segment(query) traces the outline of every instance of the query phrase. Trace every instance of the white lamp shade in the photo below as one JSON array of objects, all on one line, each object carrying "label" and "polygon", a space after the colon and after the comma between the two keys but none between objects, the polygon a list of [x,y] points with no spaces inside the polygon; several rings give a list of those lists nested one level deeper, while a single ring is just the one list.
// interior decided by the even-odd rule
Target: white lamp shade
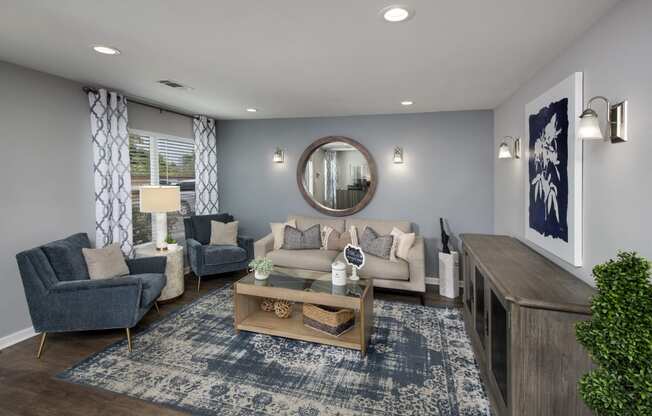
[{"label": "white lamp shade", "polygon": [[508,159],[512,158],[512,153],[507,143],[503,142],[499,147],[499,151],[498,156],[499,159]]},{"label": "white lamp shade", "polygon": [[578,131],[578,135],[581,140],[604,140],[604,137],[599,125],[599,121],[597,115],[590,113],[585,112],[580,119],[579,127]]},{"label": "white lamp shade", "polygon": [[180,204],[180,186],[142,186],[140,189],[140,211],[146,213],[161,213],[179,211],[181,207]]}]

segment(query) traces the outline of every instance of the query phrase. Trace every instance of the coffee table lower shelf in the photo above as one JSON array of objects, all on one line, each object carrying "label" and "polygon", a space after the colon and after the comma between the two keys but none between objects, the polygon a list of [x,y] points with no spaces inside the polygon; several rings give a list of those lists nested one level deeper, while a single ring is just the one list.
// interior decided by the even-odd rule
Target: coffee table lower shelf
[{"label": "coffee table lower shelf", "polygon": [[362,347],[359,322],[359,314],[356,313],[356,323],[350,330],[338,337],[332,336],[318,331],[308,327],[303,324],[303,317],[301,313],[301,305],[295,305],[295,310],[292,316],[286,319],[281,319],[275,316],[273,312],[256,311],[249,315],[236,325],[236,329],[246,331],[318,343],[358,350],[362,350]]}]

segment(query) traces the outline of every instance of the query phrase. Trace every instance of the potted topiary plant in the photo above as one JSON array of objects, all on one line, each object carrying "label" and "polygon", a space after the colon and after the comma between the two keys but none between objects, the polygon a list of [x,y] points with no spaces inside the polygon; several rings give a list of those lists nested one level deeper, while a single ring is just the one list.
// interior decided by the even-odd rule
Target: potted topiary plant
[{"label": "potted topiary plant", "polygon": [[266,258],[253,259],[249,264],[250,269],[254,271],[256,279],[262,280],[266,280],[269,276],[273,269],[273,264],[271,260]]},{"label": "potted topiary plant", "polygon": [[634,253],[621,251],[616,259],[597,266],[593,269],[598,291],[591,304],[592,316],[590,320],[578,323],[576,329],[577,339],[588,351],[597,368],[581,378],[579,384],[581,396],[587,405],[599,416],[652,416],[652,285],[650,281],[650,262]]},{"label": "potted topiary plant", "polygon": [[178,247],[177,241],[169,234],[168,234],[165,240],[166,241],[168,250],[176,250]]}]

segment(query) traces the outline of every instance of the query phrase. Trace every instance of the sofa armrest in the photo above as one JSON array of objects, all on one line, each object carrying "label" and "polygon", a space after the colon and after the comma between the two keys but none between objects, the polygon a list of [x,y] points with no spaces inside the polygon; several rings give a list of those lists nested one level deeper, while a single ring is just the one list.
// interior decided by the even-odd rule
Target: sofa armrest
[{"label": "sofa armrest", "polygon": [[204,263],[204,255],[202,245],[199,241],[190,238],[186,240],[188,255],[192,270],[196,275],[201,276],[202,270]]},{"label": "sofa armrest", "polygon": [[51,288],[45,301],[41,306],[41,312],[47,315],[43,321],[45,329],[55,331],[80,330],[88,330],[132,327],[137,323],[142,292],[142,279],[130,277],[117,277],[109,279],[68,281],[60,282]]},{"label": "sofa armrest", "polygon": [[238,246],[246,250],[247,254],[247,260],[250,260],[254,258],[254,239],[250,237],[242,236],[238,236],[237,238]]},{"label": "sofa armrest", "polygon": [[273,250],[274,246],[274,237],[272,233],[255,242],[254,247],[254,254],[255,258],[261,258],[265,257],[267,253]]},{"label": "sofa armrest", "polygon": [[422,236],[417,236],[414,243],[409,252],[407,260],[409,265],[410,283],[414,285],[421,292],[425,292],[425,244]]},{"label": "sofa armrest", "polygon": [[167,258],[164,256],[153,256],[151,257],[145,257],[133,259],[129,259],[126,261],[131,275],[149,273],[165,273],[167,261]]}]

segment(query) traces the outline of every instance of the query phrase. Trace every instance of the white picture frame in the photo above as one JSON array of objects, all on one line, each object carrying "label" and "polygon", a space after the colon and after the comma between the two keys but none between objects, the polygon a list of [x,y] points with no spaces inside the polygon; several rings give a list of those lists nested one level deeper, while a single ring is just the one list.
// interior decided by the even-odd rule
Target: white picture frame
[{"label": "white picture frame", "polygon": [[582,142],[578,139],[577,130],[583,106],[583,72],[576,72],[525,105],[525,141],[523,145],[525,156],[525,210],[524,223],[526,240],[533,243],[574,266],[579,267],[583,265],[582,240],[582,219],[583,179],[582,173],[583,149]]}]

